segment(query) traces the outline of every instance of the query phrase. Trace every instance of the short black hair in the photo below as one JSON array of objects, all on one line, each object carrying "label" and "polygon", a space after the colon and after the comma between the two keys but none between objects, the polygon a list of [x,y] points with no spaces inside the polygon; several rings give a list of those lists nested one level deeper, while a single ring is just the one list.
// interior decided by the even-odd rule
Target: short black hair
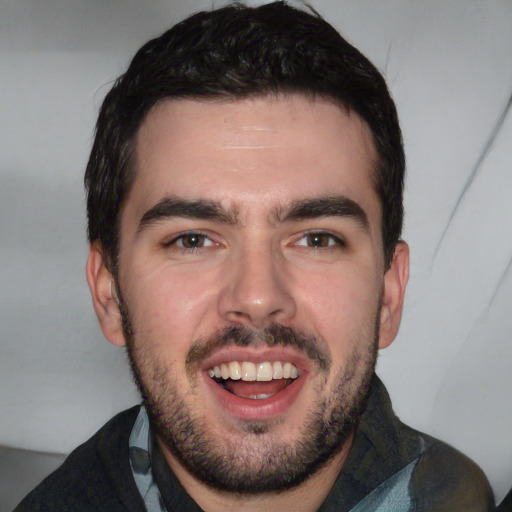
[{"label": "short black hair", "polygon": [[134,139],[144,119],[153,106],[165,99],[240,99],[258,95],[296,93],[329,99],[357,113],[370,128],[378,157],[373,174],[374,185],[382,206],[382,231],[385,261],[389,264],[400,236],[403,222],[403,186],[405,170],[405,159],[397,112],[383,77],[373,64],[312,9],[310,13],[279,1],[254,8],[236,3],[216,10],[194,14],[143,46],[136,54],[126,72],[119,77],[103,101],[97,122],[95,138],[85,175],[85,184],[87,192],[88,236],[90,244],[99,240],[106,263],[112,272],[117,273],[120,212],[134,179],[135,171],[133,161]]}]

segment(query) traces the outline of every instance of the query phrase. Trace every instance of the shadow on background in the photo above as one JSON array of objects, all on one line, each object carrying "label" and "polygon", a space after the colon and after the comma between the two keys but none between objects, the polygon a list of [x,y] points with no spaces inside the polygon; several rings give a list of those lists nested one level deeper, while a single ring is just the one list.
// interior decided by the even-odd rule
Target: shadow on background
[{"label": "shadow on background", "polygon": [[12,510],[26,494],[45,478],[48,474],[56,469],[65,459],[65,455],[43,453],[3,447],[0,447],[0,510],[5,511]]}]

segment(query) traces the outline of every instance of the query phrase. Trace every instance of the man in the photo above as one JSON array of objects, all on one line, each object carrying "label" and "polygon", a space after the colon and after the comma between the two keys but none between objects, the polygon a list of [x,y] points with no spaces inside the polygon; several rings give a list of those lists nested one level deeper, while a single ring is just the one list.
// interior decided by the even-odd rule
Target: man
[{"label": "man", "polygon": [[279,2],[256,8],[233,6],[192,16],[142,48],[104,100],[86,176],[90,252],[86,271],[95,310],[107,340],[126,348],[144,404],[116,416],[21,503],[16,510],[168,510],[298,510],[302,511],[449,510],[493,510],[492,493],[480,469],[458,451],[404,425],[394,416],[386,390],[374,373],[378,349],[387,347],[397,335],[408,276],[408,247],[400,238],[403,213],[402,195],[405,161],[396,111],[382,77],[373,65],[322,19]]}]

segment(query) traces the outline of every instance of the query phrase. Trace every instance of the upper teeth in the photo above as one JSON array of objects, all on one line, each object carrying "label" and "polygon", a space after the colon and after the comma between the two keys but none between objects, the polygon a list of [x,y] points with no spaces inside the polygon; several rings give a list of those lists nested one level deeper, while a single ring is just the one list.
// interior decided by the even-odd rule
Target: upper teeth
[{"label": "upper teeth", "polygon": [[217,378],[248,381],[270,381],[274,379],[286,379],[290,378],[294,379],[298,377],[299,373],[297,368],[289,362],[282,362],[278,361],[272,362],[264,362],[257,364],[246,361],[242,362],[233,361],[228,363],[223,363],[207,370],[211,378]]}]

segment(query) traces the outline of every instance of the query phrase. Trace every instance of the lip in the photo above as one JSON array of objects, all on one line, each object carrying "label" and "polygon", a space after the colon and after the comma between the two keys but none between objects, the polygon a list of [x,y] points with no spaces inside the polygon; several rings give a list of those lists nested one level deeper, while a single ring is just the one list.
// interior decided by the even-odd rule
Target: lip
[{"label": "lip", "polygon": [[[203,361],[199,370],[207,388],[220,408],[237,419],[248,421],[269,420],[284,415],[293,405],[308,379],[311,369],[311,361],[305,358],[303,354],[289,347],[256,348],[252,347],[225,347],[220,349]],[[264,399],[253,399],[240,397],[225,389],[211,378],[208,373],[208,369],[228,361],[250,361],[256,364],[267,361],[271,362],[278,361],[288,361],[295,365],[300,371],[300,376],[286,387],[272,396]]]},{"label": "lip", "polygon": [[292,406],[308,378],[304,374],[275,395],[268,398],[262,399],[253,399],[240,397],[235,395],[218,384],[207,374],[203,372],[202,374],[206,385],[222,409],[238,419],[248,421],[267,420],[276,418],[282,415]]}]

